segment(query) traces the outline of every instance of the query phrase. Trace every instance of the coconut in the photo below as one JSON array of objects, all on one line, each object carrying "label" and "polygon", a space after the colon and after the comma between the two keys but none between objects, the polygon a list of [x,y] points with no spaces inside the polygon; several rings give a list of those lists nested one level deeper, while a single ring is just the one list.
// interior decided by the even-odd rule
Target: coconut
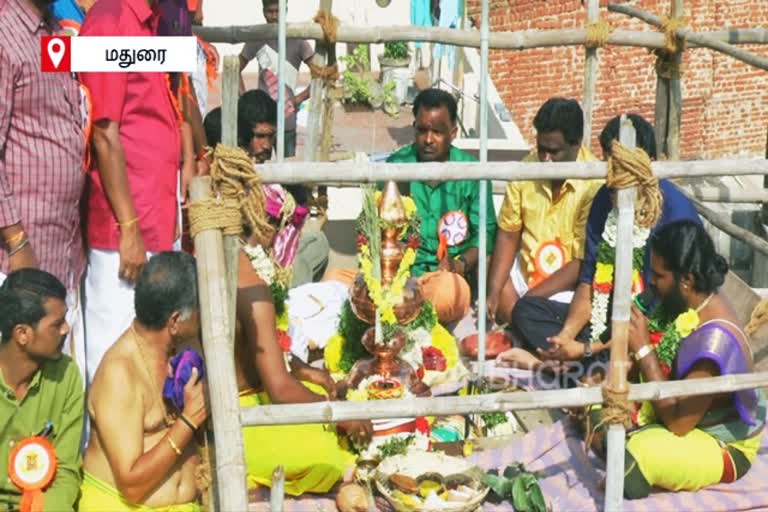
[{"label": "coconut", "polygon": [[336,504],[339,512],[368,512],[368,502],[366,492],[362,487],[356,484],[346,484],[340,488],[336,498]]}]

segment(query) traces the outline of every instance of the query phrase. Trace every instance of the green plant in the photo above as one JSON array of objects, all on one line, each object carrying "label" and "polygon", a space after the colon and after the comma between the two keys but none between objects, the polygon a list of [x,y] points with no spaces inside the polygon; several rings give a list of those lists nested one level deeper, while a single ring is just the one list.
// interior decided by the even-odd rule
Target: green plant
[{"label": "green plant", "polygon": [[372,96],[370,83],[372,80],[367,71],[369,64],[368,50],[366,45],[360,45],[355,48],[354,52],[350,55],[341,56],[339,60],[344,63],[346,67],[342,75],[344,86],[344,98],[346,102],[353,103],[368,103]]},{"label": "green plant", "polygon": [[409,58],[409,51],[407,43],[403,42],[386,42],[385,45],[385,49],[383,57],[387,59],[398,60],[404,60]]}]

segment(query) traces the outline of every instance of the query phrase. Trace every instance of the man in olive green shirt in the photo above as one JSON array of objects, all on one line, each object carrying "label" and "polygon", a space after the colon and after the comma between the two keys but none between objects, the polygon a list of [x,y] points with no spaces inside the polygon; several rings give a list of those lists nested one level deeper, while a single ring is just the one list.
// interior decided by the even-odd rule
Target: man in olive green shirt
[{"label": "man in olive green shirt", "polygon": [[[440,321],[447,324],[460,319],[469,311],[471,296],[468,280],[472,280],[479,260],[479,235],[482,228],[487,232],[487,254],[492,253],[496,230],[496,220],[490,183],[487,188],[487,217],[485,226],[481,226],[479,204],[481,182],[474,180],[426,182],[415,181],[410,183],[410,194],[416,205],[421,221],[421,233],[420,244],[412,270],[413,275],[419,276],[424,294],[436,307]],[[388,158],[387,162],[404,163],[460,161],[477,161],[474,157],[451,145],[457,134],[457,107],[455,99],[447,92],[437,89],[428,89],[419,93],[413,103],[415,143],[402,148]]]},{"label": "man in olive green shirt", "polygon": [[66,289],[55,277],[44,271],[27,268],[10,273],[0,289],[0,430],[0,511],[17,510],[22,497],[22,489],[15,484],[13,476],[40,478],[45,458],[33,451],[19,457],[14,474],[10,471],[9,459],[15,448],[31,436],[41,434],[47,438],[55,453],[55,472],[43,487],[43,511],[72,511],[78,495],[81,481],[80,471],[81,467],[80,446],[83,423],[84,392],[80,372],[72,359],[62,353],[63,344],[69,330],[65,317],[67,310],[65,303]]}]

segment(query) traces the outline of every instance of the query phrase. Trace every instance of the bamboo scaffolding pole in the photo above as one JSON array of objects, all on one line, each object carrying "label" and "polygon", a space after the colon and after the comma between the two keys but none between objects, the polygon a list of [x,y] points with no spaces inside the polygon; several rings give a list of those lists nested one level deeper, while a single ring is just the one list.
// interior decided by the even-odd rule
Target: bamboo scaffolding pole
[{"label": "bamboo scaffolding pole", "polygon": [[[480,35],[478,31],[433,27],[416,27],[408,25],[362,27],[340,25],[337,32],[337,42],[377,44],[394,41],[418,41],[448,44],[456,46],[480,48]],[[521,50],[557,46],[583,46],[587,40],[587,29],[532,30],[491,33],[488,48]],[[267,24],[244,26],[193,26],[193,32],[208,42],[235,44],[252,41],[275,40],[278,36],[276,26]],[[700,33],[708,42],[717,41],[733,44],[768,44],[768,29],[756,28],[714,31]],[[609,38],[607,44],[617,46],[640,47],[652,49],[664,48],[664,36],[660,33],[616,29]],[[312,22],[286,24],[287,38],[323,40],[324,36],[320,25]],[[688,36],[689,48],[701,47]]]},{"label": "bamboo scaffolding pole", "polygon": [[[479,187],[479,201],[480,221],[478,252],[478,352],[477,357],[478,375],[481,380],[485,376],[486,334],[487,306],[486,302],[487,270],[487,232],[486,228],[487,214],[487,193],[488,181],[482,180]],[[489,73],[489,36],[490,32],[489,21],[489,9],[488,0],[482,0],[481,43],[481,69],[480,94],[480,134],[479,157],[481,165],[487,164],[488,155],[488,104],[487,97]]]},{"label": "bamboo scaffolding pole", "polygon": [[[705,47],[734,58],[759,69],[768,70],[768,58],[753,54],[719,38],[713,37],[714,33],[698,33],[688,29],[681,28],[676,30],[677,36],[686,39],[686,47]],[[621,4],[608,4],[608,11],[624,14],[641,20],[660,29],[662,23],[660,18],[652,14],[632,6]],[[677,3],[682,0],[673,0],[673,16],[677,9]],[[683,8],[679,8],[680,16]]]},{"label": "bamboo scaffolding pole", "polygon": [[[336,401],[301,404],[256,406],[241,409],[242,426],[316,423],[330,423],[349,420],[382,419],[404,417],[460,415],[491,412],[582,407],[603,402],[601,387],[579,387],[581,388],[462,396],[452,396],[357,402]],[[762,388],[768,386],[768,372],[723,376],[704,379],[644,383],[629,385],[629,401],[659,400],[676,397],[726,393],[746,389]]]},{"label": "bamboo scaffolding pole", "polygon": [[[678,74],[668,79],[668,89],[669,97],[667,135],[666,141],[667,155],[670,160],[679,160],[681,157],[681,147],[680,140],[682,112],[682,97],[681,76]],[[683,0],[672,0],[670,10],[670,14],[672,18],[683,17]],[[682,64],[682,53],[677,53],[670,57],[676,69],[679,69]]]},{"label": "bamboo scaffolding pole", "polygon": [[[606,162],[595,161],[591,162],[489,162],[482,164],[475,162],[452,162],[409,164],[359,162],[321,162],[310,164],[291,162],[258,166],[256,170],[265,182],[287,184],[314,183],[375,183],[390,180],[399,182],[410,181],[451,181],[464,180],[468,175],[478,180],[520,181],[533,180],[572,179],[597,179],[606,177]],[[652,163],[652,169],[657,178],[682,178],[716,176],[768,175],[768,160],[764,159],[725,159],[690,161],[657,161]]]},{"label": "bamboo scaffolding pole", "polygon": [[[234,345],[231,333],[227,266],[224,253],[224,243],[221,230],[202,231],[194,237],[194,241],[197,263],[198,281],[203,342],[212,420],[215,434],[215,484],[218,494],[216,501],[219,510],[247,510],[246,473],[242,433],[239,417],[238,389],[235,376]],[[211,182],[209,177],[194,178],[189,189],[192,202],[211,198]]]},{"label": "bamboo scaffolding pole", "polygon": [[[593,119],[594,105],[596,93],[596,86],[599,63],[597,53],[597,48],[586,48],[584,75],[584,94],[582,103],[584,112],[584,121],[583,144],[589,147],[591,140]],[[587,24],[597,23],[600,19],[599,6],[599,0],[588,0],[587,5]]]},{"label": "bamboo scaffolding pole", "polygon": [[[312,79],[310,84],[309,117],[307,129],[307,139],[304,149],[304,160],[310,162],[318,160],[324,115],[327,111],[324,100],[328,93],[325,78],[318,77]],[[323,38],[317,41],[315,54],[312,61],[314,65],[319,67],[330,66],[335,63],[335,45],[328,45]],[[328,16],[332,15],[332,0],[320,0],[320,11]]]},{"label": "bamboo scaffolding pole", "polygon": [[283,162],[285,154],[285,116],[286,96],[285,85],[286,55],[287,51],[286,44],[286,32],[287,0],[279,0],[278,5],[279,10],[278,25],[278,86],[277,109],[277,162]]},{"label": "bamboo scaffolding pole", "polygon": [[689,198],[697,210],[699,214],[714,226],[736,239],[744,243],[768,257],[768,242],[761,237],[737,225],[730,221],[721,214],[706,206],[689,192],[685,190],[681,189],[684,194]]},{"label": "bamboo scaffolding pole", "polygon": [[[636,198],[636,187],[617,190],[617,206],[618,210],[617,237],[614,258],[614,281],[612,305],[610,362],[607,387],[614,392],[623,393],[628,390],[627,372],[629,368],[628,352],[629,325],[631,306],[631,301],[633,246],[634,206]],[[623,510],[625,442],[626,434],[624,424],[618,423],[608,425],[607,442],[607,452],[605,510],[611,512]],[[636,133],[632,123],[624,113],[621,117],[619,139],[622,144],[631,149],[636,148]]]},{"label": "bamboo scaffolding pole", "polygon": [[285,473],[284,466],[280,465],[272,472],[272,480],[270,490],[270,512],[282,512],[284,507],[285,489]]}]

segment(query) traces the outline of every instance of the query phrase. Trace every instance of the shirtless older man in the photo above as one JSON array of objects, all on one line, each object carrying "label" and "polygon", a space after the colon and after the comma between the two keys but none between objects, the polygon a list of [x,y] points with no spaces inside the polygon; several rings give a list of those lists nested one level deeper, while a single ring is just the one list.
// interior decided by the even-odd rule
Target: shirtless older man
[{"label": "shirtless older man", "polygon": [[203,386],[195,369],[184,389],[183,411],[173,414],[165,404],[162,393],[164,381],[169,372],[169,361],[176,347],[198,336],[200,324],[195,263],[193,256],[182,253],[163,252],[150,259],[136,285],[135,302],[136,317],[131,326],[106,353],[95,375],[88,400],[88,408],[92,424],[91,438],[84,460],[85,473],[79,512],[105,511],[114,512],[136,510],[135,506],[158,508],[173,506],[174,512],[196,512],[200,509],[194,471],[200,462],[196,449],[195,432],[207,418],[208,412]]}]

